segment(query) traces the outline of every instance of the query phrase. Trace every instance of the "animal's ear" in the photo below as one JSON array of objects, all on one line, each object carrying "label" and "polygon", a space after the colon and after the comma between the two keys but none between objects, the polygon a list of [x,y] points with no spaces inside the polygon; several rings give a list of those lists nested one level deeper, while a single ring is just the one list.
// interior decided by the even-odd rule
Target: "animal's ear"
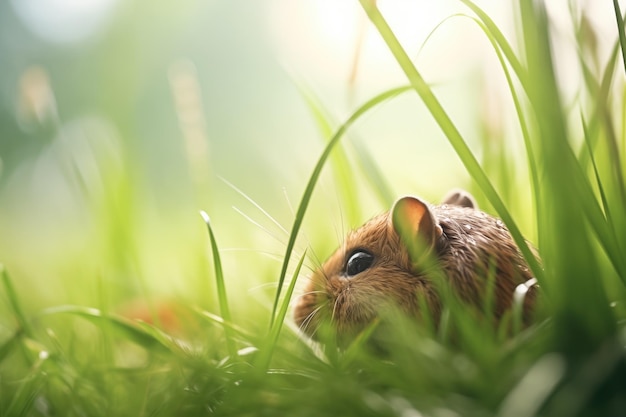
[{"label": "animal's ear", "polygon": [[473,196],[468,192],[464,190],[460,189],[452,189],[444,198],[442,204],[456,205],[458,206],[476,209],[479,208]]},{"label": "animal's ear", "polygon": [[442,235],[442,229],[436,220],[428,205],[418,198],[408,196],[399,199],[394,205],[391,211],[391,219],[393,227],[400,237],[402,242],[408,250],[413,264],[419,264],[423,256],[429,256],[436,243],[437,239]]}]

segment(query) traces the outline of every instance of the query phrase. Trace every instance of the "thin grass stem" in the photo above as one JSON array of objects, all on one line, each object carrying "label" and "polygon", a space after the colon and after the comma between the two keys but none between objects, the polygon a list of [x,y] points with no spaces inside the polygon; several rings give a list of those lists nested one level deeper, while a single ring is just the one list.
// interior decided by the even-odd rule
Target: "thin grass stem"
[{"label": "thin grass stem", "polygon": [[18,322],[18,324],[23,333],[28,337],[33,338],[34,332],[22,308],[11,279],[4,265],[0,263],[0,276],[12,309]]},{"label": "thin grass stem", "polygon": [[323,168],[330,154],[349,127],[365,113],[377,105],[400,94],[412,90],[411,86],[405,86],[386,91],[376,96],[368,101],[360,107],[349,117],[345,123],[341,125],[333,136],[329,141],[317,162],[310,177],[298,207],[285,253],[284,259],[279,277],[277,290],[271,314],[270,326],[273,326],[281,293],[289,263],[289,260],[294,248],[296,239],[313,192]]},{"label": "thin grass stem", "polygon": [[[216,284],[218,295],[220,313],[226,322],[232,322],[225,285],[221,259],[209,216],[206,212],[202,211],[200,213],[203,219],[206,224],[210,240],[213,259]],[[229,326],[224,326],[224,331],[229,355],[233,359],[237,358],[237,353],[231,331]]]},{"label": "thin grass stem", "polygon": [[613,0],[615,14],[618,30],[619,36],[619,40],[621,47],[622,58],[624,66],[624,70],[626,71],[626,34],[624,30],[624,20],[622,17],[618,0]]},{"label": "thin grass stem", "polygon": [[506,223],[513,238],[522,252],[535,276],[542,282],[544,273],[506,207],[489,179],[445,110],[412,62],[377,7],[374,0],[359,0],[362,6],[372,22],[379,32],[413,87],[427,107],[470,174],[481,188],[502,219]]}]

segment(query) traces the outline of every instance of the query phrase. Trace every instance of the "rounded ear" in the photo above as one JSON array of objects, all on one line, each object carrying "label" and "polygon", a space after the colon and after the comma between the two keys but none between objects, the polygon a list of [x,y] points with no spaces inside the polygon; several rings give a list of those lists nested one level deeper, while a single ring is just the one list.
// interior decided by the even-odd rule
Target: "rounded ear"
[{"label": "rounded ear", "polygon": [[428,205],[421,200],[415,197],[407,196],[396,201],[391,211],[391,219],[393,227],[400,237],[402,242],[407,248],[412,261],[417,264],[423,256],[428,256],[434,247],[437,240],[442,234],[442,228],[437,222]]},{"label": "rounded ear", "polygon": [[455,205],[470,208],[477,209],[478,206],[473,196],[468,192],[464,190],[460,189],[452,189],[444,198],[442,204]]}]

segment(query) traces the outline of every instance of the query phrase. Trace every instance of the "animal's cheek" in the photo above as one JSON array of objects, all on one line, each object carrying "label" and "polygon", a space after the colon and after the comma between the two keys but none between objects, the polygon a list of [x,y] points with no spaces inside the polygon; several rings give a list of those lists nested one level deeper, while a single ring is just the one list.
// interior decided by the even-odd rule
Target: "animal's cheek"
[{"label": "animal's cheek", "polygon": [[300,326],[304,321],[314,310],[317,303],[315,294],[305,293],[298,300],[294,308],[293,313],[293,317],[295,322]]},{"label": "animal's cheek", "polygon": [[385,304],[391,302],[402,307],[408,311],[416,304],[416,300],[419,293],[424,291],[427,284],[422,278],[392,265],[383,268],[379,269],[375,275],[370,276],[364,288],[359,291],[364,297],[374,301],[378,304]]},{"label": "animal's cheek", "polygon": [[338,274],[337,274],[330,277],[327,282],[325,287],[326,293],[330,295],[331,297],[335,298],[341,293],[348,287],[352,285],[351,281],[349,279]]},{"label": "animal's cheek", "polygon": [[299,325],[307,318],[326,297],[325,294],[325,280],[322,275],[316,272],[310,277],[306,277],[306,282],[302,288],[300,294],[297,298],[293,310],[294,321]]}]

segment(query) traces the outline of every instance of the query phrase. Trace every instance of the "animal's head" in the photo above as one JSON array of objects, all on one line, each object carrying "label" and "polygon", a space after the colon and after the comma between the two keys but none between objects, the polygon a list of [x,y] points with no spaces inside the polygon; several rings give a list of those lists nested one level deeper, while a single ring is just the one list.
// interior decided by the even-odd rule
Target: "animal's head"
[{"label": "animal's head", "polygon": [[294,311],[294,319],[304,332],[314,337],[320,325],[327,323],[335,327],[338,335],[351,335],[361,330],[376,317],[386,306],[393,305],[408,313],[416,313],[420,295],[434,308],[439,308],[431,283],[422,274],[424,267],[435,252],[442,230],[428,204],[415,197],[405,197],[398,200],[390,211],[375,217],[348,235],[343,243],[310,278]]}]

